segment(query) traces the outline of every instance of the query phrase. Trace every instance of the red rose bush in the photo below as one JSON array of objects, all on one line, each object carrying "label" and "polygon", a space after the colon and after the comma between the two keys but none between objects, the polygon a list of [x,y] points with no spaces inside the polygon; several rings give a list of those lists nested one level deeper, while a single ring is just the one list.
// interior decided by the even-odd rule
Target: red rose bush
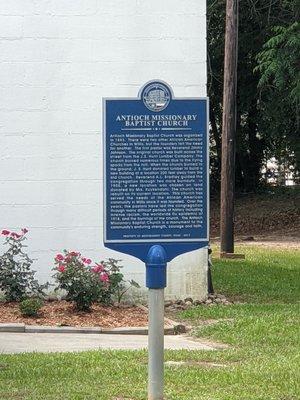
[{"label": "red rose bush", "polygon": [[8,247],[4,254],[0,256],[0,289],[4,294],[6,301],[20,301],[28,297],[36,296],[39,297],[44,295],[44,290],[49,287],[49,284],[40,285],[35,277],[35,271],[31,270],[31,266],[33,262],[27,254],[25,250],[27,246],[23,243],[26,241],[27,228],[23,228],[20,233],[14,232],[4,229],[0,232],[4,239],[4,245]]},{"label": "red rose bush", "polygon": [[140,287],[135,281],[126,282],[123,275],[119,270],[123,267],[119,265],[120,260],[111,259],[97,263],[93,263],[91,259],[84,257],[78,252],[64,250],[63,254],[57,254],[55,257],[54,279],[59,283],[55,290],[66,290],[66,299],[74,302],[77,309],[83,311],[89,311],[92,303],[99,302],[109,304],[116,300],[120,302],[123,295],[129,290],[130,286]]}]

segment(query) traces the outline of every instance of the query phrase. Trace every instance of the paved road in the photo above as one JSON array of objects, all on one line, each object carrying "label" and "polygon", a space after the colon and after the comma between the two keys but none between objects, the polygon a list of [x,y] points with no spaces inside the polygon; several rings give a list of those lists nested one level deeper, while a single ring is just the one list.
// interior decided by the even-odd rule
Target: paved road
[{"label": "paved road", "polygon": [[[139,335],[125,335],[103,334],[69,334],[61,333],[57,334],[47,333],[10,333],[4,332],[0,334],[0,353],[10,354],[11,353],[34,352],[62,352],[79,351],[99,349],[134,350],[143,349],[147,347],[147,336]],[[214,350],[213,346],[201,343],[184,336],[165,336],[165,348],[179,350],[179,349],[198,350]]]}]

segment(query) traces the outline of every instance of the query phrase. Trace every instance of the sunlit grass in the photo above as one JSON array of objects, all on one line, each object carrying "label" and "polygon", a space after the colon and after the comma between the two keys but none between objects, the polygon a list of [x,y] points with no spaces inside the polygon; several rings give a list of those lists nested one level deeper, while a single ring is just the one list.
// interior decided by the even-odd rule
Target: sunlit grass
[{"label": "sunlit grass", "polygon": [[217,258],[218,250],[216,246],[213,249],[213,278],[215,290],[239,300],[250,302],[279,302],[292,303],[300,300],[300,244],[299,250],[282,248],[276,248],[253,246],[241,246],[236,248],[236,252],[245,254],[245,260],[237,259],[223,259]]}]

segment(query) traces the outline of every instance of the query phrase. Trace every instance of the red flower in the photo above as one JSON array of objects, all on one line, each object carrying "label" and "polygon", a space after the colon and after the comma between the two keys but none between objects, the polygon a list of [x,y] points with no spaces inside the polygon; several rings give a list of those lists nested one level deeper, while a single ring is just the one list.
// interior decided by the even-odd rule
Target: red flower
[{"label": "red flower", "polygon": [[103,272],[100,274],[100,280],[103,282],[108,282],[109,280],[109,275],[107,273]]},{"label": "red flower", "polygon": [[1,234],[6,236],[10,234],[10,231],[6,230],[2,230]]},{"label": "red flower", "polygon": [[56,261],[63,261],[64,260],[64,256],[61,254],[57,254],[55,258]]},{"label": "red flower", "polygon": [[78,252],[73,251],[69,253],[68,256],[72,257],[76,257],[80,255],[80,253]]},{"label": "red flower", "polygon": [[62,273],[65,272],[66,269],[64,265],[60,264],[57,269],[58,271]]},{"label": "red flower", "polygon": [[23,227],[22,232],[24,235],[28,232],[28,229],[24,228]]},{"label": "red flower", "polygon": [[87,264],[91,264],[92,260],[91,262],[91,259],[88,259],[84,257],[82,259],[83,263]]},{"label": "red flower", "polygon": [[104,271],[104,269],[103,265],[99,264],[96,264],[93,268],[92,266],[92,271],[96,273],[99,273]]},{"label": "red flower", "polygon": [[22,237],[20,236],[22,235],[15,233],[17,232],[12,232],[11,235],[11,237],[18,238]]}]

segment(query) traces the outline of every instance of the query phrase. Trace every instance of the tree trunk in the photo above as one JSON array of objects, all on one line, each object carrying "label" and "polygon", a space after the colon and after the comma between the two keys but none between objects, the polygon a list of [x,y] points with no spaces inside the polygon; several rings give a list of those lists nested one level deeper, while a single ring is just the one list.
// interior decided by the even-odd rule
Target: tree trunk
[{"label": "tree trunk", "polygon": [[237,78],[237,58],[238,16],[238,0],[227,0],[226,5],[226,21],[225,44],[224,69],[223,115],[222,130],[222,159],[221,182],[221,216],[220,220],[221,236],[221,252],[226,253],[234,253],[234,194],[235,172],[235,145],[236,123],[236,100]]}]

